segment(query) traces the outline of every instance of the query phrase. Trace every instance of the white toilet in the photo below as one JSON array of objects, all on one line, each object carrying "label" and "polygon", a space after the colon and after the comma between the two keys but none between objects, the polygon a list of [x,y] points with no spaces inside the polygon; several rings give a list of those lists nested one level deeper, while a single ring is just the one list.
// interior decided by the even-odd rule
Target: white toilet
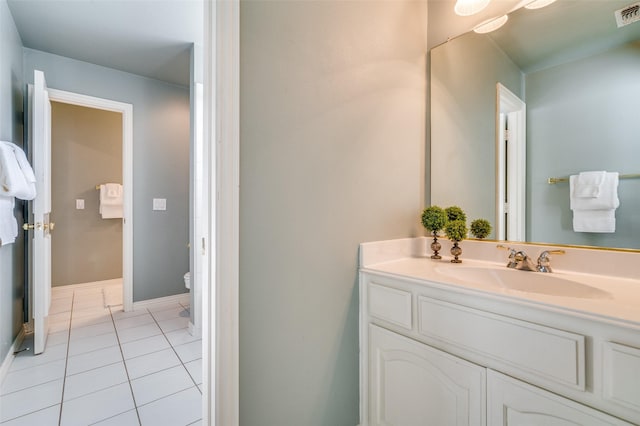
[{"label": "white toilet", "polygon": [[184,281],[186,289],[190,290],[190,272],[188,272],[184,274]]}]

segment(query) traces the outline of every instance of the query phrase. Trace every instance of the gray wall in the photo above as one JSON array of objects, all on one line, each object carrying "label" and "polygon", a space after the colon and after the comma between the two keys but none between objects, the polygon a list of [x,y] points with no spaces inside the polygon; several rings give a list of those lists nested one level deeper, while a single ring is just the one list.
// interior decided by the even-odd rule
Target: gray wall
[{"label": "gray wall", "polygon": [[[22,44],[9,10],[5,0],[0,0],[0,139],[14,142],[22,147],[23,135],[22,119],[23,103],[22,50]],[[15,243],[0,247],[0,363],[4,360],[12,343],[19,331],[23,321],[22,299],[23,295],[23,260],[24,240],[23,235],[20,230]],[[15,213],[18,220],[18,225],[22,226],[22,202],[17,199]]]},{"label": "gray wall", "polygon": [[576,233],[572,231],[572,213],[569,207],[569,183],[550,185],[546,183],[548,177],[562,177],[588,170],[604,170],[630,174],[640,173],[640,145],[635,127],[640,119],[640,43],[637,42],[588,58],[526,75],[527,128],[528,212],[527,240],[616,247],[640,248],[640,179],[620,180],[619,191],[620,205],[616,213],[616,232],[612,234]]},{"label": "gray wall", "polygon": [[[114,112],[56,102],[52,102],[52,219],[56,224],[55,233],[52,239],[52,285],[56,286],[122,278],[122,219],[102,219],[99,213],[99,191],[95,189],[96,185],[109,182],[122,183],[122,114]],[[84,199],[85,209],[76,209],[75,199]]]},{"label": "gray wall", "polygon": [[431,156],[434,160],[431,164],[431,203],[445,207],[456,204],[465,210],[469,221],[479,218],[485,218],[495,225],[496,135],[495,115],[496,111],[496,83],[500,82],[516,95],[522,97],[522,72],[488,36],[469,33],[431,50],[431,103],[430,107],[431,129]]},{"label": "gray wall", "polygon": [[[33,69],[45,71],[48,87],[133,104],[134,128],[133,153],[134,157],[133,177],[134,223],[134,302],[186,292],[182,275],[189,269],[188,251],[189,135],[189,88],[167,84],[159,81],[39,51],[24,48],[24,62],[25,80],[33,82]],[[152,198],[167,198],[167,211],[152,211]]]},{"label": "gray wall", "polygon": [[375,1],[335,2],[245,1],[241,3],[240,164],[240,423],[244,426],[316,425],[355,426],[358,422],[358,322],[357,255],[359,242],[422,235],[418,218],[423,207],[426,97],[426,2],[404,1],[382,2]]}]

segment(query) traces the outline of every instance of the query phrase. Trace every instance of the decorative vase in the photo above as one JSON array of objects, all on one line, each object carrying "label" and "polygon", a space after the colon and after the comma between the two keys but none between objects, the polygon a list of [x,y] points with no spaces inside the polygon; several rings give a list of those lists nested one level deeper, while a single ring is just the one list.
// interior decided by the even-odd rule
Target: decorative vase
[{"label": "decorative vase", "polygon": [[441,249],[441,245],[438,240],[437,237],[437,231],[432,231],[433,239],[433,241],[430,246],[434,253],[435,254],[431,255],[431,259],[439,259],[443,258],[439,255],[439,250]]},{"label": "decorative vase", "polygon": [[455,258],[451,260],[451,263],[460,263],[463,261],[459,259],[459,257],[462,253],[462,249],[459,247],[458,243],[460,243],[458,241],[454,241],[453,247],[450,250],[453,257]]}]

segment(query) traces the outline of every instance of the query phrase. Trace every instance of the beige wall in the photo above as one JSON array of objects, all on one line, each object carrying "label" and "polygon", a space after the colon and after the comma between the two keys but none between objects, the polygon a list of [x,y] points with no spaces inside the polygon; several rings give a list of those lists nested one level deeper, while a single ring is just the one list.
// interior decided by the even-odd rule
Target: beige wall
[{"label": "beige wall", "polygon": [[422,235],[418,219],[423,207],[426,94],[426,2],[397,0],[393,1],[241,1],[240,166],[240,424],[244,426],[355,426],[358,422],[358,320],[357,259],[359,242]]},{"label": "beige wall", "polygon": [[[60,103],[52,102],[52,220],[56,225],[52,240],[52,285],[56,286],[111,279],[122,277],[122,223],[120,219],[101,219],[99,212],[99,193],[94,186],[108,182],[122,183],[122,115],[118,113]],[[76,210],[75,199],[85,199],[85,210]]]}]

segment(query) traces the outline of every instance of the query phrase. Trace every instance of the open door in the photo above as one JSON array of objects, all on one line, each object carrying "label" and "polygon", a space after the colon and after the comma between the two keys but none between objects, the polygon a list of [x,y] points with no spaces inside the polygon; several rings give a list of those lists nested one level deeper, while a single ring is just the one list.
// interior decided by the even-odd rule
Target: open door
[{"label": "open door", "polygon": [[32,111],[31,118],[31,144],[32,158],[36,180],[37,195],[32,204],[33,223],[26,227],[33,229],[32,259],[33,275],[32,300],[34,335],[34,354],[39,354],[44,351],[48,332],[48,315],[51,302],[51,234],[54,224],[50,223],[51,201],[51,105],[43,71],[34,70],[34,85],[30,101]]}]

